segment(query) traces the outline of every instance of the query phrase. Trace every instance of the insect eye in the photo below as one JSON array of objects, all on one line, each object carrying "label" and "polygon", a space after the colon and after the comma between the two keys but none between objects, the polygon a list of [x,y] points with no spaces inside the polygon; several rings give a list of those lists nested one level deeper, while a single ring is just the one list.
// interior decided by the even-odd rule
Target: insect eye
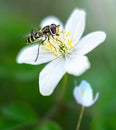
[{"label": "insect eye", "polygon": [[52,33],[55,34],[56,34],[56,27],[52,27],[50,28]]}]

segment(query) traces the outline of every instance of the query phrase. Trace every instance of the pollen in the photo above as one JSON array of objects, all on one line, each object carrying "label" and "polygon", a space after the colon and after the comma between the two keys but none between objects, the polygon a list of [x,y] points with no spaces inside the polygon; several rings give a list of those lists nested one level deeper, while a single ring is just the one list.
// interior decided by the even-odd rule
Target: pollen
[{"label": "pollen", "polygon": [[70,34],[72,33],[68,32],[68,36],[72,35]]},{"label": "pollen", "polygon": [[53,55],[57,57],[59,55],[57,53],[53,53]]},{"label": "pollen", "polygon": [[72,39],[68,39],[68,44],[71,49],[75,48],[74,47],[72,43]]},{"label": "pollen", "polygon": [[69,32],[67,32],[66,35],[68,37],[72,34]]},{"label": "pollen", "polygon": [[83,97],[85,94],[83,90],[81,93],[81,97]]},{"label": "pollen", "polygon": [[62,30],[62,33],[66,35],[66,31],[64,30]]},{"label": "pollen", "polygon": [[65,32],[67,31],[63,30],[59,33],[59,36],[49,37],[49,40],[45,41],[43,46],[44,46],[45,49],[49,51],[55,56],[59,58],[67,57],[69,55],[74,51],[74,47],[72,39],[70,38],[71,34],[70,32]]}]

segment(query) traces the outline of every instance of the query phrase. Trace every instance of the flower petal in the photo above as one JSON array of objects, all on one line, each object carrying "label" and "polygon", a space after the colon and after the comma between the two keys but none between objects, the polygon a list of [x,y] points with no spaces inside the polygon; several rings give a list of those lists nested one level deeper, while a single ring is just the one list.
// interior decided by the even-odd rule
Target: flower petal
[{"label": "flower petal", "polygon": [[60,25],[60,27],[63,27],[63,24],[57,17],[53,16],[49,16],[45,18],[44,18],[40,24],[41,28],[42,27],[55,23],[53,24]]},{"label": "flower petal", "polygon": [[[89,83],[83,80],[79,86],[78,88],[79,90],[78,91],[79,91],[79,94],[78,95],[79,95],[81,100],[80,100],[80,103],[81,105],[86,106],[90,105],[92,103],[92,98],[93,98],[93,91],[92,91],[91,85]],[[79,94],[80,94],[80,95]]]},{"label": "flower petal", "polygon": [[82,35],[85,27],[85,12],[82,10],[75,9],[69,18],[66,24],[65,29],[66,31],[71,32],[71,38],[73,41],[74,45],[77,44],[77,43]]},{"label": "flower petal", "polygon": [[80,83],[80,85],[75,87],[73,93],[75,98],[78,103],[84,106],[88,107],[94,104],[95,102],[98,98],[98,92],[96,95],[94,99],[93,98],[93,92],[90,84],[84,80]]},{"label": "flower petal", "polygon": [[81,39],[77,45],[77,51],[76,49],[77,53],[77,54],[82,55],[87,54],[88,53],[100,44],[105,40],[106,36],[106,34],[105,33],[101,31],[96,31],[98,32],[94,32],[87,35]]},{"label": "flower petal", "polygon": [[99,96],[99,93],[97,92],[94,99],[92,101],[90,105],[89,103],[89,106],[93,105],[97,100]]},{"label": "flower petal", "polygon": [[57,59],[51,62],[47,65],[46,66],[40,73],[39,80],[39,85],[40,93],[45,96],[47,96],[51,94],[54,90],[58,83],[61,79],[65,73],[64,66],[64,60],[62,59]]},{"label": "flower petal", "polygon": [[67,72],[73,75],[78,76],[79,76],[83,73],[88,69],[90,68],[90,63],[87,57],[86,56],[82,56],[75,55],[71,56],[66,59],[65,66],[66,72]]},{"label": "flower petal", "polygon": [[[47,52],[43,54],[42,48],[37,45],[39,44],[33,44],[35,45],[30,45],[26,47],[23,48],[19,53],[16,60],[18,64],[19,63],[25,63],[35,65],[45,63],[50,61],[54,59],[55,59],[55,58],[52,53],[48,52]],[[39,48],[39,55],[37,61],[35,61],[35,60],[37,56],[38,50],[38,46]]]}]

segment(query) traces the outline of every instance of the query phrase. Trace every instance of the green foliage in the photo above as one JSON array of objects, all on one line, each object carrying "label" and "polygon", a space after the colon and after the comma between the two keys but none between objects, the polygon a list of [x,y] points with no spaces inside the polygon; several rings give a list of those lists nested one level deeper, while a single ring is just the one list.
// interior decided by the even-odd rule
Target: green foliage
[{"label": "green foliage", "polygon": [[29,104],[23,103],[12,103],[14,104],[10,104],[10,105],[5,107],[2,109],[2,113],[8,117],[13,119],[27,123],[32,123],[36,121],[37,121],[38,117],[37,119],[38,116],[37,115],[34,111],[35,110],[32,110],[31,106],[27,105]]},{"label": "green foliage", "polygon": [[35,129],[36,130],[62,130],[60,126],[56,123],[52,121],[48,121],[46,122],[42,125]]},{"label": "green foliage", "polygon": [[20,102],[15,102],[17,103],[13,103],[2,108],[1,112],[2,112],[4,118],[1,118],[0,121],[0,129],[4,129],[4,130],[8,129],[8,130],[12,129],[11,130],[19,127],[19,128],[23,126],[28,125],[30,126],[34,124],[39,121],[38,117],[34,110],[33,110],[31,106],[23,102],[24,103]]},{"label": "green foliage", "polygon": [[9,119],[10,120],[6,119],[0,118],[0,129],[3,130],[16,130],[14,129],[18,128],[22,126],[22,123],[18,121]]}]

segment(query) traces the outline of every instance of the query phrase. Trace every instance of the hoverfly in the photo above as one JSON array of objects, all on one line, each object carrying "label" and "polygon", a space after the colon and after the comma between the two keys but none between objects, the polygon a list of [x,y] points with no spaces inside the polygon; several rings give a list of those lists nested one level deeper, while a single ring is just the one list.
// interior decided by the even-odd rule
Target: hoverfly
[{"label": "hoverfly", "polygon": [[[26,42],[27,44],[35,42],[37,42],[39,43],[38,46],[39,44],[38,49],[37,55],[35,61],[36,62],[37,61],[39,54],[39,46],[42,45],[47,39],[50,43],[49,39],[51,35],[54,39],[54,36],[59,36],[59,26],[61,25],[52,24],[50,25],[48,25],[44,27],[43,28],[36,31],[35,32],[32,30],[29,37],[27,38]],[[38,42],[39,40],[41,42]]]}]

